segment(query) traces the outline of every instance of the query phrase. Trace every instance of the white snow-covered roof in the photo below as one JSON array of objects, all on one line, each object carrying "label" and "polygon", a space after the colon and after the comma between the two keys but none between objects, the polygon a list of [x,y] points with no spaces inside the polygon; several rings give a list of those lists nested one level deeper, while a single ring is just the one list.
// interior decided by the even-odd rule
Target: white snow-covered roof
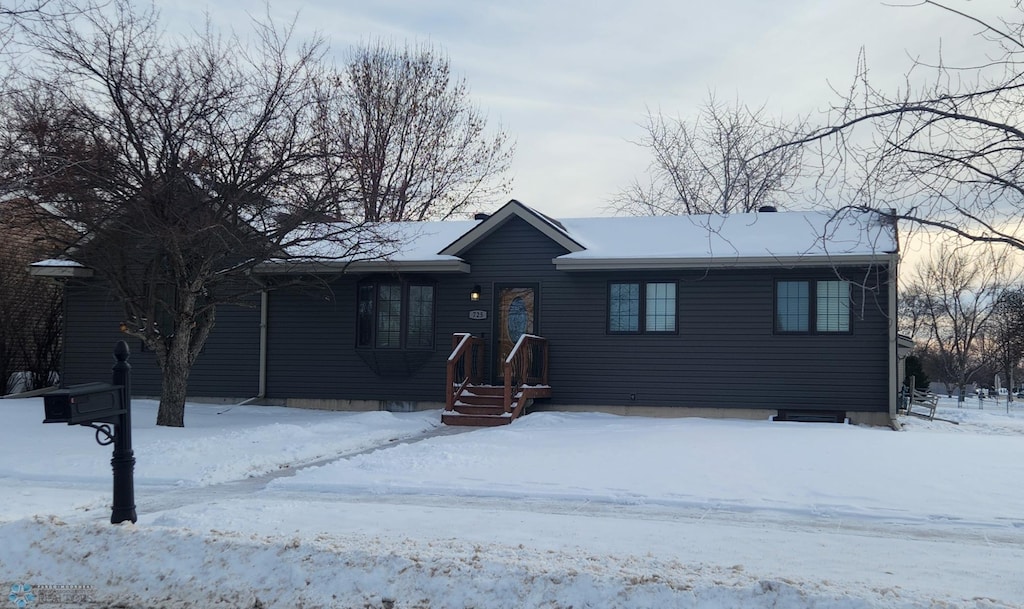
[{"label": "white snow-covered roof", "polygon": [[35,267],[84,267],[84,265],[75,261],[64,259],[47,259],[32,263],[30,266]]},{"label": "white snow-covered roof", "polygon": [[[566,249],[567,253],[553,259],[558,270],[642,269],[791,266],[839,263],[860,264],[886,260],[898,248],[893,228],[870,212],[768,212],[735,214],[641,217],[608,217],[552,219],[513,200],[490,217],[477,221],[409,222],[372,225],[366,228],[383,244],[357,252],[346,251],[344,246],[325,239],[290,251],[290,259],[273,261],[260,266],[262,272],[321,271],[343,269],[362,272],[381,270],[470,272],[469,265],[459,256],[513,217],[519,217]],[[330,234],[329,225],[320,225],[324,235]]]},{"label": "white snow-covered roof", "polygon": [[29,272],[31,276],[62,278],[73,277],[89,277],[93,274],[92,270],[77,262],[65,259],[48,259],[34,262],[29,265]]},{"label": "white snow-covered roof", "polygon": [[555,261],[558,269],[638,268],[741,266],[820,264],[823,259],[868,260],[879,259],[897,250],[895,232],[872,213],[813,212],[770,212],[711,215],[582,218],[562,220],[568,232],[586,249],[558,257]]},{"label": "white snow-covered roof", "polygon": [[[328,272],[342,269],[361,272],[399,270],[410,272],[423,272],[442,271],[469,272],[469,266],[459,257],[439,253],[444,247],[478,225],[479,221],[441,221],[435,222],[404,222],[372,224],[348,234],[350,227],[328,224],[311,226],[307,229],[322,233],[323,239],[316,239],[316,235],[307,235],[312,239],[300,246],[289,248],[287,259],[271,260],[256,267],[261,272]],[[353,241],[372,244],[368,247],[353,249],[347,245]],[[331,239],[330,234],[340,232],[355,239]]]}]

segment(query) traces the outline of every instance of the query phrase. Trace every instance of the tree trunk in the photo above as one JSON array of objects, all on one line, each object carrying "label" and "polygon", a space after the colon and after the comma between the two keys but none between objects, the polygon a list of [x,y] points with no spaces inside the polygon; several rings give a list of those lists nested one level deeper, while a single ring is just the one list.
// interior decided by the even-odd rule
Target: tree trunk
[{"label": "tree trunk", "polygon": [[214,324],[215,314],[212,308],[197,312],[195,294],[197,290],[187,287],[178,292],[186,294],[175,302],[181,311],[175,319],[174,334],[162,341],[163,349],[157,349],[157,362],[160,366],[162,378],[162,389],[157,418],[157,426],[184,427],[184,419],[188,380],[192,368]]},{"label": "tree trunk", "polygon": [[187,384],[191,366],[189,365],[187,348],[182,347],[179,343],[186,343],[186,341],[173,340],[161,367],[162,383],[162,388],[156,423],[159,426],[184,427],[185,402],[187,393]]}]

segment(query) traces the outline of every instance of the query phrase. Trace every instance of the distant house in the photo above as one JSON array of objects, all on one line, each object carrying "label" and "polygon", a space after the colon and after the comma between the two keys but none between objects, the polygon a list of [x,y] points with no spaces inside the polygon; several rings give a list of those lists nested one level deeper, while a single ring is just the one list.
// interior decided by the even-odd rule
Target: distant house
[{"label": "distant house", "polygon": [[[894,228],[868,214],[835,216],[818,212],[766,212],[725,216],[617,217],[556,220],[513,200],[491,215],[474,220],[391,225],[404,246],[386,260],[343,263],[308,256],[264,263],[255,272],[269,287],[300,275],[320,280],[266,291],[254,308],[221,307],[214,330],[190,378],[190,396],[234,400],[258,397],[267,403],[309,407],[396,410],[446,407],[445,422],[477,424],[507,422],[528,408],[646,414],[731,416],[887,424],[895,412],[898,382],[895,316],[896,237]],[[68,384],[102,379],[109,375],[111,347],[120,337],[121,309],[84,269],[50,269],[49,274],[66,274],[66,332],[63,375]],[[132,354],[135,394],[158,395],[160,377],[149,352]]]},{"label": "distant house", "polygon": [[0,244],[0,395],[28,390],[47,385],[54,381],[60,354],[61,316],[62,309],[60,288],[51,281],[30,276],[26,268],[30,262],[52,253],[48,249],[47,231],[61,231],[57,223],[40,223],[39,207],[29,201],[19,198],[7,198],[0,205],[0,229],[4,237]]}]

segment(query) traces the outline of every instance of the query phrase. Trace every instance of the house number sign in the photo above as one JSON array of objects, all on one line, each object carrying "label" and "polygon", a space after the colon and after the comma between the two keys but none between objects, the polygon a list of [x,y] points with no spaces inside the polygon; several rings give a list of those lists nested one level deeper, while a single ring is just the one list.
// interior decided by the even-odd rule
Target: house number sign
[{"label": "house number sign", "polygon": [[487,319],[487,310],[470,310],[469,313],[469,319],[474,320],[483,320]]}]

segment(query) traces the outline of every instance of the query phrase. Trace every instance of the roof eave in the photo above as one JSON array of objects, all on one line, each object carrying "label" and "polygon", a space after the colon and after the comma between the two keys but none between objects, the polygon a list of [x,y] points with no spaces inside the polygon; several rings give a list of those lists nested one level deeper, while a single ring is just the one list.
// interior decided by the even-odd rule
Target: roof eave
[{"label": "roof eave", "polygon": [[294,273],[313,274],[394,272],[418,273],[469,273],[471,269],[469,264],[461,260],[435,260],[401,261],[375,260],[350,262],[338,261],[276,261],[257,265],[253,271],[259,274],[290,274]]},{"label": "roof eave", "polygon": [[889,263],[892,255],[885,254],[861,254],[818,256],[762,256],[718,258],[710,257],[692,257],[678,258],[658,257],[636,258],[553,258],[556,269],[566,271],[613,270],[664,270],[687,269],[728,268],[777,268],[841,266]]},{"label": "roof eave", "polygon": [[58,266],[52,265],[37,265],[33,264],[29,266],[29,275],[37,277],[64,278],[89,278],[94,276],[93,269],[79,265]]}]

